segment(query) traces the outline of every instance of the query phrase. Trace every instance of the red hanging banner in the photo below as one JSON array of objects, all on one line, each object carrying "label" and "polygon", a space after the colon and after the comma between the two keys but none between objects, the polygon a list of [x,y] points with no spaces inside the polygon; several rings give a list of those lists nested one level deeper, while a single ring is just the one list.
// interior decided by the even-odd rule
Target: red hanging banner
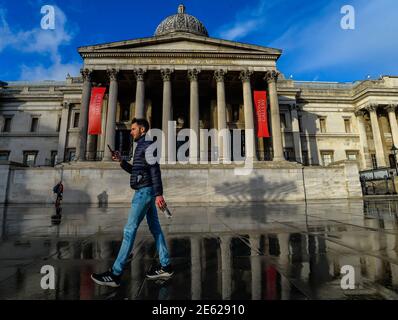
[{"label": "red hanging banner", "polygon": [[266,91],[254,91],[254,99],[256,112],[257,124],[257,137],[262,138],[269,138],[270,136],[268,125],[267,106],[267,100]]},{"label": "red hanging banner", "polygon": [[278,276],[277,271],[274,266],[268,266],[266,270],[266,295],[265,299],[268,300],[277,300],[277,280]]},{"label": "red hanging banner", "polygon": [[105,87],[94,87],[96,88],[92,88],[91,95],[89,110],[89,115],[88,134],[93,135],[97,135],[101,134],[101,121],[102,109],[103,99],[106,89]]}]

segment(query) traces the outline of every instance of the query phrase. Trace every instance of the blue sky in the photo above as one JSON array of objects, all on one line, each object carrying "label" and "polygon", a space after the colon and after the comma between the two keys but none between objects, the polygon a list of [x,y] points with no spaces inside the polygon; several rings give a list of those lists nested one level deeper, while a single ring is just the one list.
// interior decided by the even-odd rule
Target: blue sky
[{"label": "blue sky", "polygon": [[[124,0],[51,0],[0,0],[0,80],[6,81],[23,80],[64,80],[66,74],[77,75],[83,62],[77,52],[79,46],[152,36],[157,25],[167,16],[175,13],[180,2],[185,4],[187,13],[194,15],[204,23],[211,37],[220,38],[283,49],[283,54],[278,63],[279,70],[295,80],[348,82],[370,78],[377,78],[381,75],[398,75],[398,0],[250,0],[243,1],[211,0],[187,0],[183,1],[165,0],[142,1]],[[55,30],[42,30],[39,25],[43,16],[40,11],[43,5],[54,5],[56,11]],[[340,9],[345,5],[351,5],[355,10],[355,30],[343,30],[340,26],[340,22],[344,15]]]}]

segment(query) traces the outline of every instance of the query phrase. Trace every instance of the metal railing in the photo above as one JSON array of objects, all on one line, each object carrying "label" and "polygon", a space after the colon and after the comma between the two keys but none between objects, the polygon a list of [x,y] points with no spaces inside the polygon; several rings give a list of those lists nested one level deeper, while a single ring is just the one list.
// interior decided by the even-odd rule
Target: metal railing
[{"label": "metal railing", "polygon": [[386,167],[382,167],[382,168],[373,169],[369,170],[360,171],[360,178],[364,179],[368,181],[384,180],[386,176],[387,177],[391,177],[389,176],[393,173],[391,169]]},{"label": "metal railing", "polygon": [[395,188],[394,180],[394,176],[395,170],[385,167],[380,168],[361,171],[359,173],[362,192],[365,195],[381,195],[395,194],[398,192]]}]

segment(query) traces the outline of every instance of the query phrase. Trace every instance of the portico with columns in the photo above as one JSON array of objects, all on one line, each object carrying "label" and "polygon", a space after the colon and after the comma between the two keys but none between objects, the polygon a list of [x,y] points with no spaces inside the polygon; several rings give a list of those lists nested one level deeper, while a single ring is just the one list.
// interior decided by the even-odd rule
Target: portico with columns
[{"label": "portico with columns", "polygon": [[[83,88],[76,158],[81,161],[101,158],[103,162],[111,160],[110,151],[103,146],[109,145],[124,154],[131,153],[131,142],[128,134],[132,117],[148,118],[152,128],[162,129],[165,135],[162,145],[162,160],[171,158],[170,152],[176,152],[180,143],[168,139],[168,121],[177,121],[177,130],[189,128],[194,132],[190,138],[189,161],[195,163],[200,160],[216,159],[222,161],[234,160],[233,151],[226,139],[231,139],[233,130],[241,130],[241,154],[252,160],[266,160],[280,161],[284,160],[280,122],[278,96],[276,86],[279,74],[276,63],[282,52],[276,49],[211,38],[202,23],[194,17],[185,13],[185,6],[179,6],[177,14],[169,17],[159,25],[153,37],[78,48],[85,64],[82,70]],[[107,86],[106,102],[107,112],[101,121],[106,123],[104,132],[96,139],[87,134],[90,94],[92,86]],[[253,90],[267,90],[269,98],[269,126],[271,130],[271,138],[256,138],[256,117],[253,98]],[[201,129],[227,131],[227,137],[219,136],[214,143],[215,154],[210,154],[209,141],[200,141],[207,138],[202,136]],[[93,153],[100,157],[92,157]]]},{"label": "portico with columns", "polygon": [[[398,147],[398,126],[396,112],[398,105],[398,103],[393,103],[383,102],[377,103],[373,102],[369,102],[357,109],[355,113],[358,123],[361,142],[361,148],[363,167],[386,167],[390,166],[389,161],[389,157],[393,146]],[[367,134],[366,125],[368,125],[371,129],[371,134]]]},{"label": "portico with columns", "polygon": [[[19,163],[28,162],[33,166],[50,166],[66,165],[71,174],[64,177],[78,189],[89,195],[72,201],[98,202],[99,172],[110,179],[104,179],[101,194],[109,195],[109,202],[126,201],[129,192],[121,192],[114,183],[117,165],[112,160],[107,145],[120,152],[125,159],[130,159],[134,151],[130,134],[131,121],[134,117],[147,119],[153,129],[161,129],[164,135],[160,156],[167,194],[169,201],[194,201],[203,202],[326,199],[331,197],[354,198],[361,195],[359,171],[379,167],[391,167],[392,146],[398,147],[398,125],[396,115],[398,100],[398,77],[389,75],[374,79],[344,83],[287,79],[279,71],[277,63],[282,54],[281,50],[258,45],[213,38],[198,19],[186,13],[184,6],[179,6],[177,13],[168,17],[158,25],[153,36],[137,39],[80,47],[78,51],[83,61],[81,75],[77,77],[67,76],[66,81],[50,82],[0,84],[0,101],[4,106],[0,112],[0,158]],[[88,134],[89,110],[92,89],[96,87],[106,88],[101,111],[101,135]],[[253,95],[254,91],[266,91],[269,138],[257,137],[257,117]],[[253,160],[253,171],[247,176],[236,174],[243,158]],[[29,132],[34,120],[40,118],[40,131]],[[184,163],[173,161],[178,151],[185,151]],[[182,130],[186,133],[182,142],[173,136]],[[219,138],[211,135],[213,128],[226,135]],[[227,140],[239,137],[240,143],[228,145]],[[37,201],[42,194],[35,191],[35,197],[28,201]],[[177,125],[169,128],[169,122]],[[91,189],[91,180],[96,182]]]}]

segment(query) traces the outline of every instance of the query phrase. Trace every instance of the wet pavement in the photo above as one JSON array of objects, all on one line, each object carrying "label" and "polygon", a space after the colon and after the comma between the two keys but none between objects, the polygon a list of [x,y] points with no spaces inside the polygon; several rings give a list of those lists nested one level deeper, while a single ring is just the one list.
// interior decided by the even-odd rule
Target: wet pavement
[{"label": "wet pavement", "polygon": [[[206,299],[281,300],[332,299],[356,300],[361,299],[398,299],[398,200],[382,199],[369,201],[322,201],[306,203],[238,204],[203,206],[170,206],[175,216],[171,219],[160,216],[176,274],[166,282],[146,280],[145,273],[158,262],[153,239],[145,222],[140,226],[133,253],[133,258],[124,272],[121,287],[116,289],[100,287],[94,284],[90,278],[91,272],[101,272],[110,267],[118,252],[128,211],[127,205],[116,205],[105,207],[63,205],[62,218],[58,225],[50,220],[55,208],[50,206],[16,206],[0,207],[1,240],[0,245],[0,299],[128,299],[175,300]],[[43,290],[40,285],[43,276],[40,272],[43,265],[52,265],[55,271],[55,290]],[[341,268],[347,264],[355,269],[355,290],[345,290],[341,288]]]}]

